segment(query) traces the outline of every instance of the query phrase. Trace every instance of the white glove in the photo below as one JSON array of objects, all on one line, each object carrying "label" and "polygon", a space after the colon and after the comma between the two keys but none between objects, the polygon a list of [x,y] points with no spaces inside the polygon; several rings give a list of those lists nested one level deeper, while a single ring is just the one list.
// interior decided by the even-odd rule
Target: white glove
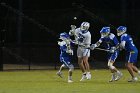
[{"label": "white glove", "polygon": [[72,30],[77,28],[76,27],[75,25],[71,25],[71,28]]},{"label": "white glove", "polygon": [[116,47],[110,47],[112,48],[108,51],[111,53],[114,53],[116,49]]},{"label": "white glove", "polygon": [[64,41],[58,41],[58,45],[62,46],[66,44],[66,42]]},{"label": "white glove", "polygon": [[61,46],[61,41],[57,41],[59,46],[60,44]]},{"label": "white glove", "polygon": [[70,39],[66,39],[65,41],[67,45],[70,44]]},{"label": "white glove", "polygon": [[71,50],[67,50],[66,53],[68,53],[72,55],[73,55],[73,50],[69,49]]},{"label": "white glove", "polygon": [[74,40],[70,41],[76,45],[78,45],[78,41],[76,40]]},{"label": "white glove", "polygon": [[91,50],[94,50],[96,48],[96,44],[92,44],[90,47]]},{"label": "white glove", "polygon": [[75,35],[75,31],[76,27],[75,25],[71,25],[71,30],[69,31],[69,35],[72,35],[70,36]]}]

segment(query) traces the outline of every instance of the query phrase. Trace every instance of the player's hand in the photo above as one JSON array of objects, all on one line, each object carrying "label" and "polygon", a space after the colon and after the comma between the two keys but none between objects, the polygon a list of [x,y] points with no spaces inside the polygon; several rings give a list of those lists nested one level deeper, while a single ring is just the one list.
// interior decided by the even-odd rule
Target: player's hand
[{"label": "player's hand", "polygon": [[70,41],[76,45],[78,45],[78,41],[76,40],[74,40]]},{"label": "player's hand", "polygon": [[75,25],[71,25],[71,28],[72,30],[77,28],[76,27]]},{"label": "player's hand", "polygon": [[95,43],[94,45],[93,43],[90,47],[91,50],[94,50],[96,47]]},{"label": "player's hand", "polygon": [[111,53],[114,53],[116,49],[115,47],[110,47],[112,48],[108,51]]},{"label": "player's hand", "polygon": [[57,41],[58,43],[59,46],[61,43],[61,41]]},{"label": "player's hand", "polygon": [[73,50],[70,49],[70,50],[65,51],[71,55],[73,55]]}]

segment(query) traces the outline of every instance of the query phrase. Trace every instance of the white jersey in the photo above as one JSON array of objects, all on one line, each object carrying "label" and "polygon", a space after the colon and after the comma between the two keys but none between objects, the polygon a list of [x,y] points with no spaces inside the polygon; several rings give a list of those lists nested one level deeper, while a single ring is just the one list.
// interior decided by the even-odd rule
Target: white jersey
[{"label": "white jersey", "polygon": [[[89,47],[91,43],[91,33],[89,31],[83,32],[79,29],[81,28],[77,28],[75,31],[75,36],[76,40],[78,40],[78,43],[86,46]],[[81,38],[83,40],[79,41],[78,39]]]},{"label": "white jersey", "polygon": [[[91,33],[88,31],[83,32],[79,29],[81,28],[76,28],[78,29],[73,30],[73,32],[72,32],[75,37],[75,40],[78,41],[78,46],[77,53],[77,57],[82,57],[86,56],[89,57],[90,55],[90,49],[85,48],[88,47],[90,47],[91,41]],[[79,40],[80,39],[82,40]],[[83,46],[80,46],[81,45]],[[83,47],[84,46],[86,47]]]}]

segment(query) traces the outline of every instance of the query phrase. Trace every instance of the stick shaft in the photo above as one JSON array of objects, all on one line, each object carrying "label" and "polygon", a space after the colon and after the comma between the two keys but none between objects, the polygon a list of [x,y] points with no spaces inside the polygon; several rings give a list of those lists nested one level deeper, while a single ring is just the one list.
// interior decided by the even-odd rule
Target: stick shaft
[{"label": "stick shaft", "polygon": [[99,48],[94,48],[98,50],[107,51],[108,52],[110,50]]}]

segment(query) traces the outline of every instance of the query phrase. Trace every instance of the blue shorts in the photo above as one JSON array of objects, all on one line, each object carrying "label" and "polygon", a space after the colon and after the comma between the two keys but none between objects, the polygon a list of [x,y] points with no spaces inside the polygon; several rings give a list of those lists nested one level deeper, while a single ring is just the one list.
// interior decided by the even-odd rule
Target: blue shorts
[{"label": "blue shorts", "polygon": [[119,54],[119,51],[117,50],[113,53],[108,53],[108,60],[111,60],[115,62],[115,61]]},{"label": "blue shorts", "polygon": [[126,61],[129,63],[136,63],[137,61],[138,51],[130,51],[132,52],[127,52],[126,57]]},{"label": "blue shorts", "polygon": [[64,64],[67,68],[68,66],[68,69],[71,64],[71,57],[60,57],[60,63],[61,61],[63,65]]}]

